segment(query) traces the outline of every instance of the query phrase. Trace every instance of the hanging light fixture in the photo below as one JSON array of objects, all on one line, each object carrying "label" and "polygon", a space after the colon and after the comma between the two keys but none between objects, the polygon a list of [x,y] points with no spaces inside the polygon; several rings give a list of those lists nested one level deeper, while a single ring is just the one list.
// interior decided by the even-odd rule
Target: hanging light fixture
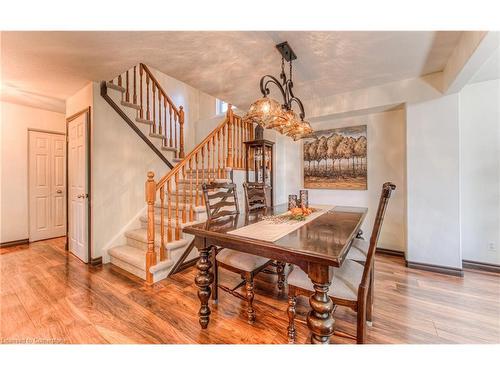
[{"label": "hanging light fixture", "polygon": [[[287,42],[283,42],[275,46],[282,54],[280,81],[276,78],[270,75],[263,76],[260,81],[260,90],[263,95],[263,97],[255,101],[250,107],[244,119],[256,123],[257,125],[267,129],[274,129],[282,134],[292,137],[295,141],[308,135],[313,131],[309,123],[304,120],[305,114],[303,105],[299,98],[295,97],[293,93],[292,67],[292,63],[297,57]],[[279,90],[283,98],[283,105],[273,99],[268,97],[270,90],[268,86],[272,82]],[[294,102],[300,111],[298,117],[291,107]],[[289,77],[286,76],[285,69],[285,59],[289,64]]]}]

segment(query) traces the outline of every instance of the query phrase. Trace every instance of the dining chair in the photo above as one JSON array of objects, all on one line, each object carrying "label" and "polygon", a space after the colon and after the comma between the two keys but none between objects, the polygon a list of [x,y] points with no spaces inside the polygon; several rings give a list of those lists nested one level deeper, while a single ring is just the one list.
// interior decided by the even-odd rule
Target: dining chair
[{"label": "dining chair", "polygon": [[[365,342],[367,318],[372,318],[367,316],[368,305],[373,304],[373,271],[375,251],[389,199],[396,186],[390,182],[383,183],[383,185],[375,220],[367,251],[364,265],[350,259],[346,259],[340,268],[330,267],[333,275],[328,293],[334,304],[351,308],[357,313],[357,331],[356,336],[338,331],[334,334],[355,339],[359,345]],[[295,324],[296,304],[296,298],[301,295],[310,296],[314,291],[312,283],[305,272],[296,266],[288,277],[288,315],[289,319],[288,334],[289,342],[294,342],[296,334]]]},{"label": "dining chair", "polygon": [[[249,322],[254,322],[256,315],[253,307],[254,291],[254,276],[272,263],[272,260],[262,257],[225,248],[216,248],[213,252],[214,282],[216,286],[213,292],[213,297],[214,301],[218,302],[218,288],[230,294],[247,302],[247,316]],[[208,220],[213,220],[236,215],[240,213],[239,209],[236,185],[234,183],[220,182],[213,182],[209,184],[203,183],[202,188],[207,214]],[[242,282],[232,288],[218,283],[218,269],[219,265],[224,268],[232,272],[240,274],[242,278]],[[244,295],[236,290],[245,285],[246,294]]]},{"label": "dining chair", "polygon": [[[268,201],[266,192],[266,188],[265,184],[261,183],[253,182],[244,182],[243,185],[244,191],[246,212],[250,212],[256,210],[262,209],[268,207]],[[286,263],[277,261],[273,261],[271,266],[275,267],[276,271],[266,269],[262,271],[266,273],[277,274],[278,276],[278,281],[277,285],[279,290],[283,290],[285,281],[285,271]]]}]

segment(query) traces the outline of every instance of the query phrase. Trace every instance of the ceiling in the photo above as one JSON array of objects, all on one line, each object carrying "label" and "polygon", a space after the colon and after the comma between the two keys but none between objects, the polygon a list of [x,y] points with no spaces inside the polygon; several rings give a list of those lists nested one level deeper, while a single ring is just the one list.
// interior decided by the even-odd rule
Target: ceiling
[{"label": "ceiling", "polygon": [[280,55],[273,45],[286,40],[290,43],[298,57],[294,64],[295,94],[303,99],[327,96],[442,71],[459,40],[461,32],[455,31],[437,32],[431,31],[405,32],[314,32],[290,31],[248,32],[1,32],[3,96],[10,89],[10,96],[17,92],[45,96],[47,100],[63,101],[90,81],[108,80],[139,62],[143,62],[195,87],[207,93],[244,108],[260,95],[258,85],[260,77],[265,74],[279,75]]},{"label": "ceiling", "polygon": [[475,83],[489,80],[500,79],[500,48],[498,48],[485,63],[481,67],[473,77],[470,81],[470,83]]}]

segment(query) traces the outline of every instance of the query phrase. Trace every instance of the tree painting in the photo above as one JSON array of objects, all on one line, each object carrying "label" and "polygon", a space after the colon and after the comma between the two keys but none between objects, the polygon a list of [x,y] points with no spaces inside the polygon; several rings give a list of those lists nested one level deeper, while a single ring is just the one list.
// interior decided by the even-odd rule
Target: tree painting
[{"label": "tree painting", "polygon": [[317,131],[303,141],[304,177],[304,188],[345,189],[367,190],[367,132],[366,125]]}]

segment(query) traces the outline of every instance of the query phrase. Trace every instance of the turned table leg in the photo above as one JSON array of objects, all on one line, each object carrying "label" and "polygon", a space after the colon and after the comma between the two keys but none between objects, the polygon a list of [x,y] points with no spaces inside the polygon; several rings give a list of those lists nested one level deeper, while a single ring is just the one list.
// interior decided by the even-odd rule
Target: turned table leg
[{"label": "turned table leg", "polygon": [[328,290],[330,285],[331,275],[330,269],[328,266],[316,264],[310,264],[308,268],[308,275],[314,286],[315,293],[310,297],[309,301],[311,309],[307,317],[307,323],[311,333],[311,343],[316,344],[328,344],[330,337],[334,331],[334,320],[332,315],[333,309],[333,303],[328,295]]},{"label": "turned table leg", "polygon": [[214,276],[211,270],[212,263],[210,259],[210,254],[212,250],[211,246],[200,250],[200,257],[197,264],[198,273],[195,278],[195,282],[199,289],[198,291],[198,295],[201,305],[199,312],[199,323],[203,329],[207,328],[209,321],[209,317],[211,312],[208,303],[211,293],[211,285],[214,279]]}]

